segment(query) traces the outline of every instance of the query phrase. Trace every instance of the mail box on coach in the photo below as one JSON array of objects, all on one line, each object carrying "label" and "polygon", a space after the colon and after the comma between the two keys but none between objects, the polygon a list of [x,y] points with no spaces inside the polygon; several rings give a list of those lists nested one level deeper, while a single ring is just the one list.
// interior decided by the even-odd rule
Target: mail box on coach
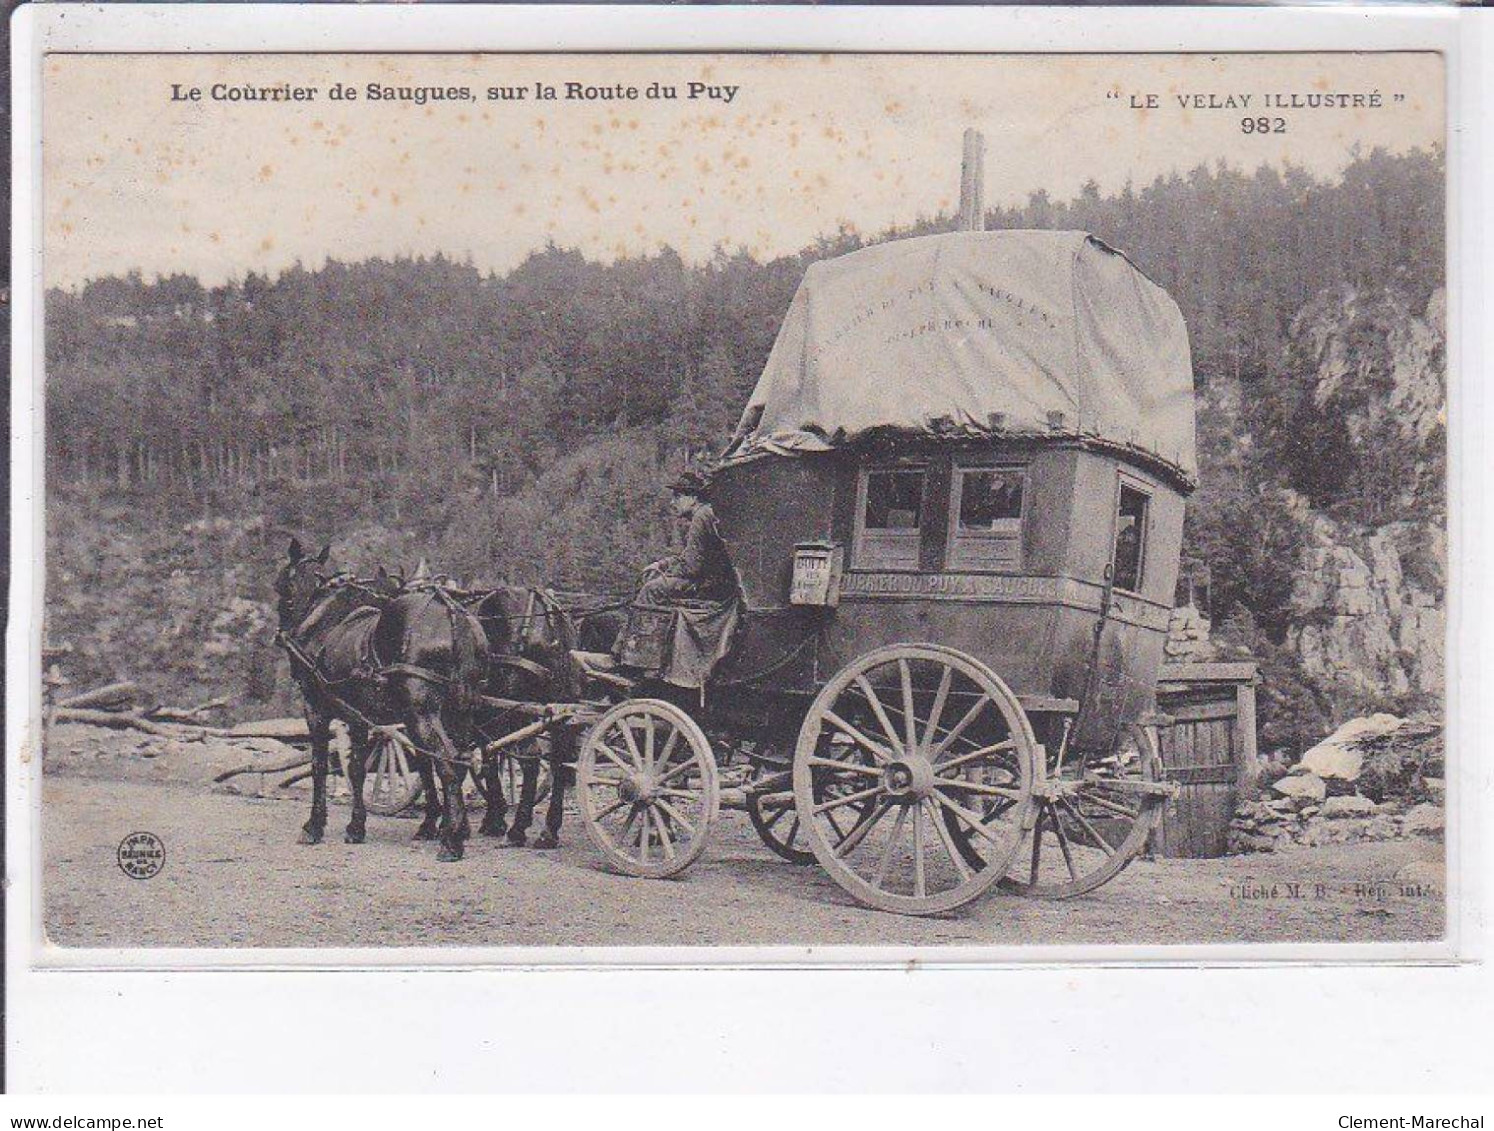
[{"label": "mail box on coach", "polygon": [[808,542],[796,544],[790,593],[790,605],[830,607],[838,605],[840,580],[843,566],[843,548],[838,544],[822,542]]}]

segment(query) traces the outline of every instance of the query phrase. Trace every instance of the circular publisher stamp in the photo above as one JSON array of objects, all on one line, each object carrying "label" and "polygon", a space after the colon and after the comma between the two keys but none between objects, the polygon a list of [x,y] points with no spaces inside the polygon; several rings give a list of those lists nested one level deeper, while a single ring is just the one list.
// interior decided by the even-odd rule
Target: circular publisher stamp
[{"label": "circular publisher stamp", "polygon": [[132,879],[148,879],[158,874],[165,865],[165,848],[160,838],[151,832],[131,832],[120,843],[117,850],[117,861],[121,870]]}]

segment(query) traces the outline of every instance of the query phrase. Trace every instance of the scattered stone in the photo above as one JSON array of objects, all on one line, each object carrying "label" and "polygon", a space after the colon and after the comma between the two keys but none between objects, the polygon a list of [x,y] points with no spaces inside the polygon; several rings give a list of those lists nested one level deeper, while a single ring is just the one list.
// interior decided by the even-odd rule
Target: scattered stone
[{"label": "scattered stone", "polygon": [[1398,729],[1404,721],[1393,715],[1382,713],[1347,721],[1325,739],[1304,753],[1299,763],[1301,767],[1324,778],[1335,778],[1348,781],[1357,780],[1363,768],[1364,754],[1358,747],[1362,740],[1381,737]]},{"label": "scattered stone", "polygon": [[1442,807],[1431,803],[1422,803],[1413,807],[1401,820],[1401,827],[1404,834],[1411,835],[1440,836],[1445,826],[1445,815]]},{"label": "scattered stone", "polygon": [[1308,802],[1323,802],[1326,797],[1326,787],[1324,781],[1314,773],[1292,773],[1275,783],[1272,788],[1277,792],[1289,798],[1304,799]]},{"label": "scattered stone", "polygon": [[1377,808],[1375,803],[1366,798],[1355,795],[1328,797],[1322,807],[1322,816],[1327,819],[1340,819],[1352,817],[1364,817],[1374,814]]},{"label": "scattered stone", "polygon": [[1235,852],[1250,852],[1267,853],[1276,851],[1277,845],[1276,838],[1252,833],[1248,833],[1232,838]]}]

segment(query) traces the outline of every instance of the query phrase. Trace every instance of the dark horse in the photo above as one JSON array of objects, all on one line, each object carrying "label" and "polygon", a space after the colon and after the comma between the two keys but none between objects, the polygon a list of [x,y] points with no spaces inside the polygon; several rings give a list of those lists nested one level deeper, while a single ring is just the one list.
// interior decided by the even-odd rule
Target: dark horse
[{"label": "dark horse", "polygon": [[[490,696],[530,703],[570,702],[577,693],[569,653],[577,647],[577,629],[569,614],[544,590],[518,586],[502,586],[484,593],[474,608],[489,644],[487,691]],[[487,811],[479,831],[489,836],[506,836],[510,845],[524,846],[534,817],[540,758],[548,758],[551,770],[551,792],[543,829],[535,841],[535,848],[557,848],[563,816],[564,788],[579,749],[573,727],[561,726],[553,729],[544,745],[536,741],[529,750],[515,753],[522,772],[518,804],[511,824],[507,822],[508,802],[502,791],[499,761],[490,757],[484,768],[483,791],[487,799]],[[483,726],[500,734],[522,719],[509,719],[501,712],[483,719]]]},{"label": "dark horse", "polygon": [[[372,729],[403,727],[425,787],[426,816],[415,837],[441,840],[440,861],[460,860],[469,829],[461,785],[466,772],[457,744],[468,745],[484,679],[487,643],[477,619],[435,585],[396,590],[325,572],[330,548],[310,557],[294,539],[275,582],[280,627],[304,701],[312,747],[313,807],[299,840],[306,845],[322,841],[327,817],[326,785],[331,721],[339,718],[347,724],[352,747],[347,763],[354,810],[344,838],[350,844],[364,841],[366,818],[363,787]],[[440,776],[445,806],[436,803],[435,778]]]}]

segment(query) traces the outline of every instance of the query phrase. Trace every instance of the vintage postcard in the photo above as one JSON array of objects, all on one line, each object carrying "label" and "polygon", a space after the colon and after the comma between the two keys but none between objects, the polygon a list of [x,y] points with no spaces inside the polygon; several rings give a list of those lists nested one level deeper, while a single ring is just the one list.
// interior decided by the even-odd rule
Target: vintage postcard
[{"label": "vintage postcard", "polygon": [[926,947],[932,960],[976,948],[1441,943],[1450,934],[1445,826],[1458,805],[1444,749],[1448,478],[1447,74],[1439,52],[1383,52],[1236,54],[133,54],[51,53],[41,63],[45,613],[39,789],[40,927],[50,956],[142,949],[508,948],[556,954],[665,947]]}]

